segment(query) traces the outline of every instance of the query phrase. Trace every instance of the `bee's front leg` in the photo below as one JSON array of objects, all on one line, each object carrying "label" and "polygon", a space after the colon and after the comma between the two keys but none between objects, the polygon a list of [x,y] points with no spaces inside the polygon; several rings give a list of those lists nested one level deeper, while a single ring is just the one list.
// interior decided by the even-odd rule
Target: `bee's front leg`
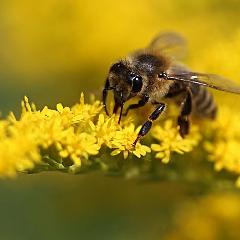
[{"label": "bee's front leg", "polygon": [[185,97],[181,104],[181,110],[180,114],[178,118],[178,122],[179,128],[180,126],[179,132],[182,138],[184,138],[189,132],[190,124],[189,115],[191,114],[192,110],[192,94],[190,90],[191,89],[187,89]]},{"label": "bee's front leg", "polygon": [[123,115],[126,116],[127,116],[127,115],[129,111],[130,110],[135,109],[141,107],[142,107],[148,102],[149,98],[150,97],[146,95],[141,99],[140,99],[138,103],[129,105],[126,111]]},{"label": "bee's front leg", "polygon": [[107,93],[108,91],[113,89],[114,88],[110,87],[110,83],[108,78],[107,77],[104,88],[102,92],[102,99],[104,107],[104,109],[107,115],[109,115],[106,104],[107,97]]},{"label": "bee's front leg", "polygon": [[152,113],[149,117],[148,119],[143,125],[140,130],[136,139],[133,144],[134,148],[135,147],[139,139],[146,135],[148,133],[152,126],[153,121],[157,119],[163,111],[165,108],[165,104],[163,103],[159,103],[158,106]]}]

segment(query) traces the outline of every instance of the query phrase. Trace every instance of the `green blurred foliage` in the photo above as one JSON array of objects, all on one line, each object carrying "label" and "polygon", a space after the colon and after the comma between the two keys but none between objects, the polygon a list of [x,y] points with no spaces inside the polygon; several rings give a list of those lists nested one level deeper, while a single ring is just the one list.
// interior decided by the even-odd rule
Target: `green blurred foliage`
[{"label": "green blurred foliage", "polygon": [[[132,0],[113,1],[107,0],[97,1],[77,0],[44,0],[39,2],[27,0],[0,0],[0,108],[4,115],[9,111],[17,109],[23,96],[27,95],[38,105],[54,105],[58,102],[73,104],[78,100],[81,91],[99,93],[110,64],[117,59],[136,49],[146,46],[153,36],[160,31],[170,30],[182,33],[189,40],[189,56],[186,63],[198,70],[221,73],[233,78],[240,77],[236,64],[239,60],[239,50],[232,50],[227,62],[217,55],[221,49],[221,44],[231,44],[235,36],[239,35],[240,5],[239,0],[150,0],[146,1]],[[199,223],[200,232],[209,233],[210,239],[219,239],[218,231],[222,232],[221,239],[240,239],[240,233],[235,225],[239,221],[239,217],[222,219],[218,217],[211,217],[210,228],[204,230],[203,222],[208,218],[203,211],[208,211],[205,207],[209,201],[213,204],[218,195],[223,196],[230,191],[229,205],[239,209],[239,192],[227,184],[216,182],[210,189],[196,182],[187,181],[173,182],[158,181],[141,183],[123,179],[107,178],[90,174],[86,176],[72,176],[52,173],[21,177],[13,181],[1,181],[1,203],[0,239],[160,239],[200,239],[194,233],[187,235],[182,226],[176,219],[182,217],[184,221]],[[196,214],[186,215],[198,207],[196,201],[202,206]],[[219,208],[220,215],[225,206]],[[217,226],[228,226],[222,230]],[[205,235],[195,231],[200,237]],[[185,174],[182,168],[181,174]],[[234,234],[230,234],[230,229]]]}]

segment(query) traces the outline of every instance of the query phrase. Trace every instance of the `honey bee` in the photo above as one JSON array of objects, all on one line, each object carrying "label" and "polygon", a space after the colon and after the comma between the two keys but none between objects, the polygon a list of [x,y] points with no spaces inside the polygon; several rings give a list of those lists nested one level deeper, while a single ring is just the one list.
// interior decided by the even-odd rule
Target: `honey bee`
[{"label": "honey bee", "polygon": [[184,138],[189,132],[190,124],[190,116],[193,115],[205,118],[214,119],[217,112],[217,107],[211,94],[206,87],[214,88],[215,89],[232,93],[240,94],[240,86],[225,78],[214,74],[209,74],[194,72],[191,71],[179,62],[186,48],[186,43],[184,38],[177,34],[169,32],[158,35],[145,49],[139,50],[113,64],[110,68],[102,94],[104,104],[106,113],[108,114],[106,103],[107,93],[109,90],[113,90],[115,104],[113,112],[116,113],[120,107],[119,124],[123,113],[123,107],[125,102],[134,97],[140,97],[139,103],[129,105],[126,110],[125,115],[131,110],[142,107],[149,102],[156,107],[146,122],[143,124],[133,145],[134,147],[139,139],[146,135],[152,127],[153,121],[157,119],[166,107],[163,99],[171,98],[180,105],[180,112],[177,120],[180,135]]}]

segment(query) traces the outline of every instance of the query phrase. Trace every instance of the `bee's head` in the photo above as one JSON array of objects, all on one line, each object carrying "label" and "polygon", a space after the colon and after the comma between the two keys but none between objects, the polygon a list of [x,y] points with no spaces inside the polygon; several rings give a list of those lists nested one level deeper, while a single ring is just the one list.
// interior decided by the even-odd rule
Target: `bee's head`
[{"label": "bee's head", "polygon": [[134,96],[139,92],[141,91],[142,87],[142,77],[138,74],[134,72],[131,68],[126,65],[128,64],[121,62],[119,62],[112,65],[109,71],[109,76],[108,78],[110,83],[110,87],[112,87],[114,91],[114,93],[115,101],[119,104],[121,104],[125,102],[130,98]]},{"label": "bee's head", "polygon": [[[121,61],[112,65],[109,71],[108,78],[107,78],[105,87],[103,91],[103,103],[106,104],[107,90],[112,90],[114,91],[114,95],[115,105],[114,112],[115,114],[120,106],[121,108],[121,112],[125,102],[129,99],[137,95],[141,90],[143,85],[142,78],[142,77],[130,68],[127,63]],[[121,113],[120,116],[121,118]]]}]

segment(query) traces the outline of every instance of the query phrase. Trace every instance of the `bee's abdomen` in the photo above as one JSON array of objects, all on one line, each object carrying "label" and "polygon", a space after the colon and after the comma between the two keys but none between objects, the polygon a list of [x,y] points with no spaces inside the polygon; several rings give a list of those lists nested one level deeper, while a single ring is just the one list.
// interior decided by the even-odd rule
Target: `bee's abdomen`
[{"label": "bee's abdomen", "polygon": [[217,111],[217,106],[212,95],[208,90],[206,87],[194,84],[194,85],[191,86],[191,88],[193,96],[193,113],[198,116],[208,118],[214,119],[216,115]]}]

